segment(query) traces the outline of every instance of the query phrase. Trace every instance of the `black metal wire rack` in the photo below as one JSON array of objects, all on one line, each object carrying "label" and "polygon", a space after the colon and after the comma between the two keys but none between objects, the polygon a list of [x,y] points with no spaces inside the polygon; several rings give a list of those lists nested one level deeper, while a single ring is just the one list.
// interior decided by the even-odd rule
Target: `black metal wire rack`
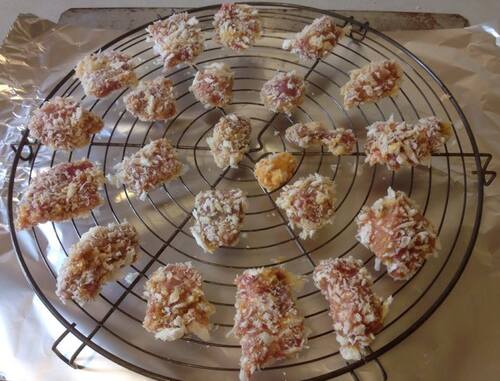
[{"label": "black metal wire rack", "polygon": [[[146,38],[145,25],[122,35],[101,48],[126,52],[135,58],[137,72],[141,79],[164,75],[174,81],[179,113],[168,123],[143,123],[126,113],[121,98],[128,89],[101,100],[87,99],[72,71],[58,83],[47,98],[72,95],[103,118],[107,127],[92,139],[89,147],[69,153],[54,152],[29,139],[27,130],[16,148],[8,192],[9,217],[13,243],[25,274],[41,301],[66,329],[51,348],[66,363],[77,369],[85,347],[94,350],[120,365],[147,376],[160,380],[236,379],[238,372],[239,347],[236,339],[225,337],[232,325],[235,275],[249,267],[282,265],[294,272],[309,276],[315,264],[326,257],[352,255],[361,258],[373,273],[376,291],[383,296],[394,295],[394,302],[385,325],[365,358],[359,362],[347,363],[340,357],[325,302],[310,281],[298,296],[298,305],[306,315],[306,324],[312,329],[308,349],[298,357],[266,367],[254,379],[259,380],[296,379],[324,380],[343,375],[359,380],[356,368],[373,364],[374,375],[385,380],[389,377],[379,360],[381,355],[400,343],[420,326],[448,296],[465,267],[474,247],[481,218],[484,187],[492,182],[496,174],[487,169],[491,155],[479,153],[472,131],[461,109],[446,87],[428,67],[404,47],[368,25],[335,13],[302,6],[268,3],[253,3],[259,7],[265,31],[256,46],[238,55],[212,42],[212,19],[218,5],[188,10],[199,19],[206,38],[205,51],[197,60],[195,67],[183,66],[162,74],[161,63]],[[93,212],[87,219],[41,225],[28,232],[16,232],[13,222],[15,203],[22,188],[40,169],[84,157],[99,162],[106,173],[125,156],[135,151],[151,140],[163,136],[168,137],[178,150],[180,158],[192,168],[180,179],[151,193],[144,203],[130,196],[126,189],[104,188],[106,204]],[[405,191],[420,204],[438,228],[442,249],[439,257],[430,261],[407,282],[395,283],[382,271],[373,270],[374,257],[356,242],[354,220],[361,207],[384,194],[388,186]],[[62,305],[54,295],[56,272],[72,244],[90,227],[124,219],[134,224],[140,232],[142,257],[133,267],[131,276],[106,286],[97,301],[81,307],[76,304]],[[146,305],[142,293],[144,281],[161,264],[190,260],[204,274],[206,294],[217,309],[214,321],[217,327],[209,343],[187,337],[175,343],[158,342],[140,327]],[[292,152],[300,164],[293,179],[315,171],[334,178],[337,186],[338,200],[335,223],[312,240],[302,241],[290,228],[274,201],[279,191],[264,194],[252,175],[253,164],[266,153],[284,150]],[[415,120],[424,116],[434,115],[452,122],[454,135],[443,152],[433,156],[431,166],[390,172],[384,168],[363,166],[362,145],[365,126],[376,120],[386,120],[392,114],[401,120]],[[240,187],[248,193],[250,206],[239,245],[207,256],[198,248],[189,232],[194,195],[201,190],[216,187]],[[383,58],[396,59],[404,67],[405,75],[400,95],[348,111],[343,108],[339,90],[351,70]],[[218,170],[210,157],[205,139],[222,113],[234,111],[252,118],[254,144],[239,169]],[[283,38],[299,30],[321,14],[328,14],[340,24],[352,24],[352,32],[325,59],[307,63],[280,49]],[[323,120],[327,125],[352,127],[361,141],[355,154],[338,158],[322,150],[299,150],[288,145],[282,137],[284,129],[294,122],[313,120]],[[225,61],[236,74],[233,102],[223,109],[204,109],[187,90],[197,67],[215,61]],[[260,86],[278,70],[295,70],[306,77],[308,90],[305,103],[290,117],[265,111],[259,99]],[[70,348],[63,345],[71,335],[79,344]]]}]

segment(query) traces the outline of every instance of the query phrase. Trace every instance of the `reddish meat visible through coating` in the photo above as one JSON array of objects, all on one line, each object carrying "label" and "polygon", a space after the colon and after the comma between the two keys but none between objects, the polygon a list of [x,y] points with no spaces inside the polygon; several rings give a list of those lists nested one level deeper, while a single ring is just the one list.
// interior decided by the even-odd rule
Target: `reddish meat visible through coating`
[{"label": "reddish meat visible through coating", "polygon": [[234,78],[234,74],[228,65],[224,63],[215,62],[198,71],[189,90],[194,94],[195,98],[201,102],[206,107],[222,107],[231,101]]},{"label": "reddish meat visible through coating", "polygon": [[127,111],[138,118],[142,121],[164,121],[173,117],[176,112],[176,108],[175,97],[173,91],[173,85],[171,81],[164,78],[160,77],[153,80],[142,80],[136,88],[124,97],[124,101]]},{"label": "reddish meat visible through coating", "polygon": [[134,154],[123,159],[123,161],[115,166],[116,174],[109,176],[109,181],[118,187],[124,185],[129,189],[138,195],[141,200],[145,200],[147,193],[155,189],[162,184],[170,181],[180,176],[183,167],[181,162],[177,160],[175,151],[170,143],[167,139],[163,138],[152,141]]},{"label": "reddish meat visible through coating", "polygon": [[155,334],[155,338],[166,341],[174,341],[187,334],[194,334],[206,342],[210,337],[210,327],[209,319],[215,312],[214,306],[207,301],[202,286],[202,275],[192,267],[191,262],[169,264],[157,269],[146,283],[144,294],[147,299],[147,308],[143,324],[147,331]]},{"label": "reddish meat visible through coating", "polygon": [[323,58],[337,44],[338,40],[344,36],[345,30],[335,25],[335,23],[331,17],[327,16],[323,16],[316,19],[310,24],[304,27],[302,31],[296,34],[294,38],[289,40],[284,40],[283,45],[283,49],[288,50],[299,55],[302,59],[314,59]]},{"label": "reddish meat visible through coating", "polygon": [[279,72],[271,79],[264,84],[260,93],[262,102],[267,109],[274,112],[283,112],[290,115],[294,108],[302,104],[305,93],[305,87],[304,80],[293,71],[287,73],[283,72]]},{"label": "reddish meat visible through coating", "polygon": [[247,270],[237,277],[235,281],[237,288],[235,321],[233,331],[234,335],[239,338],[242,350],[240,362],[240,380],[244,381],[249,379],[254,372],[261,367],[286,358],[301,351],[307,340],[303,317],[296,307],[292,289],[301,287],[302,283],[301,279],[281,268],[261,268]]},{"label": "reddish meat visible through coating", "polygon": [[28,124],[28,128],[32,136],[40,140],[41,143],[54,149],[69,150],[83,147],[89,144],[91,139],[92,135],[100,131],[104,125],[102,119],[96,115],[86,110],[82,109],[74,99],[70,97],[56,97],[44,103],[41,108],[35,110]]},{"label": "reddish meat visible through coating", "polygon": [[104,177],[101,170],[97,168],[89,161],[84,159],[76,162],[64,163],[59,164],[44,172],[39,173],[29,185],[19,204],[16,226],[22,230],[48,221],[59,221],[86,216],[91,210],[103,203],[98,191],[104,183]]},{"label": "reddish meat visible through coating", "polygon": [[258,10],[248,5],[240,4],[224,3],[215,15],[213,24],[215,31],[215,40],[224,46],[236,51],[240,51],[248,48],[255,43],[255,40],[259,38],[261,34],[261,23],[258,17]]},{"label": "reddish meat visible through coating", "polygon": [[90,300],[96,298],[104,284],[118,277],[121,269],[135,262],[138,251],[138,235],[136,229],[128,223],[121,224],[110,224],[106,226],[98,226],[92,228],[82,236],[79,242],[71,248],[70,252],[58,275],[56,293],[63,302],[72,299],[81,305]]},{"label": "reddish meat visible through coating", "polygon": [[300,179],[293,183],[284,187],[276,201],[277,206],[286,212],[291,227],[301,229],[300,236],[303,239],[312,238],[317,231],[326,225],[332,222],[334,214],[334,204],[336,200],[334,185],[332,180],[316,173]]},{"label": "reddish meat visible through coating", "polygon": [[213,136],[207,138],[207,142],[216,164],[220,168],[225,168],[229,166],[233,168],[237,168],[240,162],[244,157],[245,153],[249,152],[250,146],[251,124],[249,119],[232,113],[220,118],[214,128]]},{"label": "reddish meat visible through coating", "polygon": [[422,213],[416,203],[400,191],[396,192],[389,188],[386,196],[376,201],[371,207],[364,206],[357,218],[358,231],[357,239],[374,253],[377,258],[377,263],[380,262],[385,265],[390,276],[397,280],[405,280],[410,278],[423,264],[429,256],[436,255],[439,247],[436,231],[432,224]]},{"label": "reddish meat visible through coating", "polygon": [[133,70],[132,64],[130,63],[131,57],[124,53],[113,51],[102,51],[104,52],[93,53],[84,57],[78,64],[75,70],[75,75],[81,82],[83,88],[86,95],[101,98],[106,96],[115,91],[137,83],[137,78]]},{"label": "reddish meat visible through coating", "polygon": [[385,164],[389,170],[399,170],[402,165],[411,166],[415,166],[429,163],[432,154],[436,152],[444,145],[451,135],[451,124],[442,122],[433,116],[419,119],[416,123],[412,124],[405,122],[396,122],[391,115],[390,120],[376,122],[367,127],[367,139],[365,145],[366,159],[365,161],[371,165],[380,164]]},{"label": "reddish meat visible through coating", "polygon": [[199,26],[199,22],[194,16],[190,16],[187,12],[174,14],[165,20],[159,20],[150,25],[146,30],[154,44],[154,49],[164,60],[164,65],[166,69],[170,69],[181,63],[192,63],[197,56],[203,52],[203,35]]},{"label": "reddish meat visible through coating", "polygon": [[403,76],[403,70],[399,64],[393,60],[383,60],[385,61],[373,62],[359,69],[351,71],[350,75],[350,79],[341,89],[341,93],[344,97],[344,106],[348,109],[366,103],[375,102],[385,97],[395,95],[399,89]]},{"label": "reddish meat visible through coating", "polygon": [[352,153],[355,147],[356,142],[356,138],[352,130],[343,128],[329,129],[325,128],[320,122],[314,122],[302,123],[298,123],[288,128],[285,133],[285,138],[290,142],[302,148],[307,148],[311,146],[323,144],[327,146],[328,150],[335,155],[344,155]]},{"label": "reddish meat visible through coating", "polygon": [[314,269],[313,278],[316,285],[329,303],[331,319],[332,318],[337,340],[340,345],[340,353],[345,360],[359,360],[367,347],[375,338],[374,334],[382,328],[383,322],[392,299],[389,297],[385,302],[372,291],[372,278],[361,261],[349,256],[347,257],[324,260]]}]

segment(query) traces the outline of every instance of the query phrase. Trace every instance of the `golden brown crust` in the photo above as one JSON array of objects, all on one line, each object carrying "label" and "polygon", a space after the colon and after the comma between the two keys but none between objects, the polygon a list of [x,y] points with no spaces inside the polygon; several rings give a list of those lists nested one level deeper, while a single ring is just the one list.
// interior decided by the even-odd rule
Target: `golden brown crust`
[{"label": "golden brown crust", "polygon": [[24,194],[19,205],[16,223],[16,228],[25,229],[50,221],[59,221],[85,216],[103,202],[98,190],[104,185],[104,177],[102,171],[89,161],[85,159],[76,162],[62,163],[57,165],[44,172],[39,173],[33,180]]},{"label": "golden brown crust", "polygon": [[279,153],[272,154],[263,158],[256,163],[254,173],[259,184],[269,192],[277,189],[286,183],[293,175],[297,164],[295,158],[289,152],[281,152]]},{"label": "golden brown crust", "polygon": [[147,331],[155,334],[155,338],[166,341],[174,341],[187,334],[195,334],[203,340],[209,340],[210,323],[208,318],[216,312],[214,306],[208,302],[203,291],[201,274],[188,263],[167,264],[166,266],[157,269],[146,283],[144,295],[147,299],[147,311],[142,325]]},{"label": "golden brown crust", "polygon": [[120,270],[134,263],[137,258],[139,241],[136,229],[128,223],[110,224],[106,226],[98,226],[92,228],[82,236],[78,243],[71,248],[69,254],[58,275],[56,293],[63,302],[72,299],[81,305],[88,301],[96,298],[105,283],[120,276]]}]

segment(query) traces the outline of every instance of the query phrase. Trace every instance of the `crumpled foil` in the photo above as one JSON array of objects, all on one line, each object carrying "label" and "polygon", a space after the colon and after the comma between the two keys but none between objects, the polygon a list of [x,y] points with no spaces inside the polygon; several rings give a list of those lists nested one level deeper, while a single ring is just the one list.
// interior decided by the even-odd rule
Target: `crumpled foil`
[{"label": "crumpled foil", "polygon": [[[54,341],[64,330],[46,309],[28,285],[20,269],[10,243],[10,235],[6,226],[5,188],[13,155],[10,145],[16,143],[32,109],[38,106],[50,89],[71,69],[79,58],[120,34],[118,31],[87,29],[71,26],[63,26],[29,15],[20,15],[0,49],[0,190],[1,194],[0,259],[1,266],[0,287],[0,374],[10,381],[33,380],[86,380],[90,379],[137,380],[146,379],[122,368],[86,348],[83,353],[86,370],[74,370],[57,358],[50,349]],[[397,347],[380,358],[391,380],[476,380],[497,379],[500,372],[498,357],[500,350],[500,327],[498,320],[500,309],[500,259],[498,234],[500,227],[500,183],[498,180],[485,189],[484,213],[479,237],[472,257],[460,281],[444,303],[424,325]],[[481,152],[488,152],[494,154],[489,169],[499,171],[500,144],[500,49],[495,44],[498,28],[494,25],[484,25],[466,29],[454,30],[393,32],[388,34],[417,55],[435,71],[455,95],[473,128]],[[360,369],[359,374],[364,381],[372,378]],[[16,181],[26,181],[21,175]]]}]

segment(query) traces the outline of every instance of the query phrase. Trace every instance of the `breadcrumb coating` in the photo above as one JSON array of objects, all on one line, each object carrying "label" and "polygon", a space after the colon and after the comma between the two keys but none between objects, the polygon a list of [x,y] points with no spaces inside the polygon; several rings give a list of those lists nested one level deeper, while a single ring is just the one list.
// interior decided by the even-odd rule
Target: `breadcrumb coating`
[{"label": "breadcrumb coating", "polygon": [[198,245],[203,248],[206,252],[212,253],[218,248],[224,246],[228,247],[236,245],[239,241],[241,225],[242,225],[247,207],[247,200],[244,192],[239,189],[232,189],[228,190],[214,190],[202,191],[196,195],[193,213],[195,220],[195,224],[191,227],[191,231]]},{"label": "breadcrumb coating", "polygon": [[375,338],[375,334],[382,328],[384,319],[387,314],[392,298],[390,297],[384,301],[372,291],[373,284],[372,277],[363,265],[362,261],[349,256],[342,258],[328,259],[320,262],[313,271],[313,279],[316,286],[327,300],[330,309],[329,313],[332,319],[337,341],[340,345],[340,354],[346,360],[360,360],[366,349]]},{"label": "breadcrumb coating", "polygon": [[81,236],[80,241],[71,248],[68,257],[62,266],[57,279],[57,288],[56,293],[61,300],[65,302],[71,299],[81,305],[96,298],[105,283],[117,279],[121,276],[121,270],[135,262],[138,256],[139,237],[136,229],[128,223],[110,224],[106,226],[96,226]]},{"label": "breadcrumb coating", "polygon": [[84,159],[79,161],[59,164],[37,175],[29,185],[22,197],[18,209],[16,223],[17,229],[26,229],[50,221],[60,221],[87,216],[91,210],[101,205],[103,201],[99,193],[104,183],[104,176],[101,170],[88,160]]},{"label": "breadcrumb coating", "polygon": [[207,143],[213,156],[215,162],[218,167],[223,169],[229,166],[236,169],[238,165],[250,148],[250,144],[251,124],[249,119],[233,114],[229,114],[220,118],[214,128],[213,135],[207,139]]},{"label": "breadcrumb coating", "polygon": [[387,267],[388,274],[395,280],[407,280],[418,270],[431,255],[435,256],[440,248],[436,230],[430,221],[424,216],[416,203],[400,191],[396,192],[389,187],[386,196],[377,200],[372,206],[364,206],[356,219],[358,230],[356,238],[366,247],[372,251],[377,258],[376,265],[377,271],[380,262]]},{"label": "breadcrumb coating", "polygon": [[248,48],[254,44],[257,39],[261,37],[262,29],[261,22],[258,16],[258,10],[248,5],[242,4],[224,3],[214,16],[215,41],[226,47],[238,52]]},{"label": "breadcrumb coating", "polygon": [[272,154],[263,158],[256,163],[254,173],[259,184],[269,192],[276,190],[287,182],[293,175],[297,165],[295,158],[289,152],[281,152]]},{"label": "breadcrumb coating", "polygon": [[293,183],[284,187],[276,201],[277,206],[286,212],[291,227],[301,229],[300,238],[304,239],[311,238],[322,228],[326,225],[332,223],[335,209],[334,206],[336,199],[336,195],[333,181],[326,177],[316,173],[305,177],[301,178]]},{"label": "breadcrumb coating", "polygon": [[138,86],[123,98],[127,111],[142,121],[150,122],[151,121],[165,121],[173,117],[176,112],[176,102],[173,90],[173,85],[171,81],[162,77],[151,80],[144,80],[140,81]]},{"label": "breadcrumb coating", "polygon": [[341,93],[344,97],[344,105],[347,109],[367,103],[372,103],[386,97],[395,95],[398,91],[403,78],[403,69],[395,60],[385,60],[383,61],[373,62],[359,69],[354,70],[350,72],[350,79],[341,89]]},{"label": "breadcrumb coating", "polygon": [[70,97],[56,97],[46,102],[38,109],[34,111],[28,124],[31,136],[37,139],[43,144],[51,147],[49,148],[69,151],[74,149],[81,148],[89,144],[93,134],[97,133],[103,128],[104,124],[100,117],[80,107],[76,101]]},{"label": "breadcrumb coating", "polygon": [[226,63],[215,62],[201,69],[196,74],[192,84],[189,89],[193,94],[197,100],[201,102],[206,108],[213,107],[222,107],[230,102],[232,98],[232,94],[234,79],[234,74]]},{"label": "breadcrumb coating", "polygon": [[371,165],[380,164],[385,164],[389,170],[398,170],[403,166],[416,166],[422,164],[428,164],[432,154],[438,151],[444,145],[451,135],[451,127],[449,123],[442,122],[433,116],[421,119],[413,124],[395,121],[392,116],[386,121],[376,122],[367,127],[367,139],[365,145],[366,158],[365,161]]},{"label": "breadcrumb coating", "polygon": [[166,19],[157,21],[148,26],[146,30],[149,34],[149,40],[154,43],[153,48],[163,58],[165,69],[170,69],[182,63],[192,64],[195,58],[203,52],[203,35],[197,18],[185,12],[174,14]]},{"label": "breadcrumb coating", "polygon": [[322,123],[313,121],[314,122],[302,123],[298,123],[289,127],[285,132],[285,138],[290,142],[302,148],[307,148],[311,146],[322,145],[326,145],[327,149],[333,154],[338,156],[350,154],[354,151],[357,140],[352,130],[343,128],[327,129]]},{"label": "breadcrumb coating", "polygon": [[146,283],[144,295],[147,299],[147,308],[143,326],[148,332],[154,333],[155,338],[165,341],[173,341],[179,339],[185,335],[193,334],[205,341],[209,341],[211,326],[209,322],[210,316],[215,313],[215,308],[207,299],[202,288],[202,276],[197,270],[193,268],[190,262],[165,265],[157,269]]},{"label": "breadcrumb coating", "polygon": [[303,283],[302,279],[281,268],[261,268],[246,270],[235,279],[237,290],[236,297],[234,325],[232,332],[240,341],[242,352],[240,360],[240,381],[247,381],[255,371],[264,366],[292,356],[303,349],[307,340],[307,334],[304,325],[304,318],[295,305],[295,299],[292,290],[301,288]]},{"label": "breadcrumb coating", "polygon": [[310,24],[305,26],[302,31],[296,34],[293,39],[288,39],[283,41],[282,48],[296,54],[303,59],[317,59],[325,57],[337,44],[340,39],[344,37],[346,30],[347,29],[338,27],[332,18],[326,15],[319,18],[317,18]]},{"label": "breadcrumb coating", "polygon": [[172,180],[180,176],[183,169],[182,163],[177,160],[176,153],[170,142],[166,138],[155,140],[148,144],[132,155],[124,158],[123,161],[115,166],[115,174],[108,177],[111,183],[118,187],[124,185],[130,190],[139,196],[140,200],[146,200],[147,193]]},{"label": "breadcrumb coating", "polygon": [[297,75],[295,71],[289,72],[279,72],[272,78],[265,83],[262,88],[260,94],[262,102],[267,109],[274,112],[281,112],[290,115],[292,111],[303,103],[305,92],[305,86],[303,78]]},{"label": "breadcrumb coating", "polygon": [[102,51],[104,52],[92,53],[84,57],[77,65],[75,71],[75,75],[80,81],[86,95],[101,98],[105,97],[115,91],[126,88],[128,86],[134,86],[137,82],[137,78],[131,63],[131,57],[124,53],[113,51]]}]

